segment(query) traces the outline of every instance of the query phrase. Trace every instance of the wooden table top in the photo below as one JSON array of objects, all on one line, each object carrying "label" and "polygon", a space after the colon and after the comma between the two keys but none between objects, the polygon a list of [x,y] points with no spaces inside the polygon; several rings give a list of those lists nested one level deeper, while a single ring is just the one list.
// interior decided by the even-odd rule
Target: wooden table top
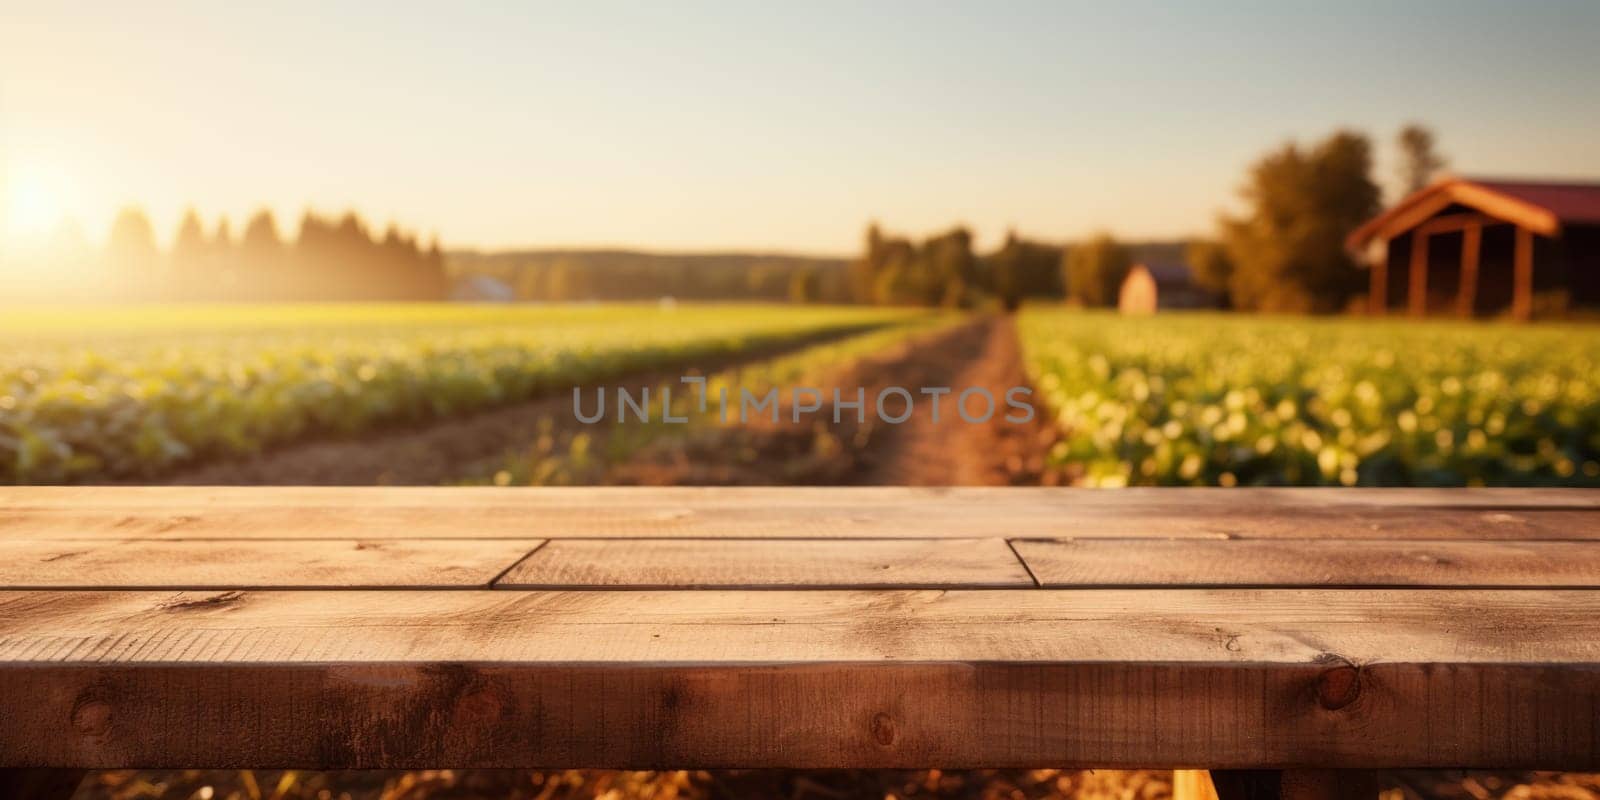
[{"label": "wooden table top", "polygon": [[1600,490],[1500,490],[643,489],[438,489],[3,487],[0,491],[0,720],[0,767],[770,767],[1600,767]]}]

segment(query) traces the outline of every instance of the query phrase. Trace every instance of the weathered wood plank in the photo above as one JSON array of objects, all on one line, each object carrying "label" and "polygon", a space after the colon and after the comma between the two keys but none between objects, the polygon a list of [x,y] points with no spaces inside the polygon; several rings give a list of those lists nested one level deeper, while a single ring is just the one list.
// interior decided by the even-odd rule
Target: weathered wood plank
[{"label": "weathered wood plank", "polygon": [[1003,539],[889,540],[742,540],[724,539],[556,540],[512,568],[495,586],[506,588],[751,588],[763,587],[854,588],[1029,587],[1036,585]]},{"label": "weathered wood plank", "polygon": [[0,588],[150,588],[205,589],[378,587],[397,588],[486,588],[498,576],[543,543],[539,540],[406,540],[91,541],[46,541],[0,537]]},{"label": "weathered wood plank", "polygon": [[1084,492],[1065,496],[1047,488],[989,495],[918,494],[919,500],[808,503],[782,495],[706,494],[684,502],[668,501],[678,493],[610,496],[557,490],[522,490],[528,499],[466,507],[452,502],[400,504],[373,503],[364,489],[339,490],[350,502],[332,505],[275,505],[276,490],[261,489],[262,494],[229,494],[240,502],[209,505],[203,495],[192,502],[180,490],[164,495],[168,502],[119,505],[85,499],[75,505],[40,503],[0,506],[0,536],[41,539],[361,538],[976,538],[1000,536],[1018,538],[1435,538],[1600,540],[1600,511],[1579,506],[1437,507],[1331,503],[1300,506],[1279,502],[1271,492],[1234,494],[1230,503],[1202,502],[1188,508],[1167,502],[1069,503]]},{"label": "weathered wood plank", "polygon": [[1600,587],[1600,542],[1546,542],[1330,540],[1081,540],[1016,540],[1011,543],[1041,585],[1049,587],[1170,587],[1193,586],[1322,587]]},{"label": "weathered wood plank", "polygon": [[[1398,658],[1441,663],[1586,664],[1600,659],[1600,592],[1583,590],[1299,590],[1180,589],[1166,590],[1040,590],[505,591],[323,591],[172,592],[166,591],[0,591],[0,661],[206,661],[215,636],[243,637],[222,651],[227,660],[278,662],[303,659],[642,662],[723,660],[825,662],[864,660],[1135,661],[1307,662],[1332,654],[1357,663]],[[263,635],[282,629],[290,639]]]},{"label": "weathered wood plank", "polygon": [[700,767],[1119,766],[1296,767],[1467,766],[1581,769],[1600,767],[1600,591],[1326,591],[1286,590],[784,591],[731,592],[260,592],[176,595],[163,592],[13,592],[0,599],[0,766],[420,767],[425,766]]}]

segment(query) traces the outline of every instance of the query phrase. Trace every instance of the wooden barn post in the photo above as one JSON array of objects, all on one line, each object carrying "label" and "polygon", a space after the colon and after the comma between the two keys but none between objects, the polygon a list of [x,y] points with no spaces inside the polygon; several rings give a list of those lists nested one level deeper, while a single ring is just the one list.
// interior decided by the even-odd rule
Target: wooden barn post
[{"label": "wooden barn post", "polygon": [[1471,318],[1475,312],[1477,288],[1481,249],[1482,225],[1475,223],[1467,226],[1463,231],[1463,240],[1461,262],[1460,287],[1458,298],[1458,315],[1464,318]]},{"label": "wooden barn post", "polygon": [[1532,308],[1533,241],[1532,232],[1519,225],[1516,229],[1514,256],[1514,288],[1512,310],[1514,318],[1520,321],[1526,321],[1531,318]]},{"label": "wooden barn post", "polygon": [[1413,231],[1410,259],[1409,281],[1407,293],[1409,312],[1412,316],[1425,316],[1427,308],[1428,235],[1426,231],[1420,229]]},{"label": "wooden barn post", "polygon": [[1386,241],[1381,257],[1371,259],[1369,297],[1369,312],[1373,315],[1382,315],[1386,313],[1387,307],[1387,270],[1388,252]]}]

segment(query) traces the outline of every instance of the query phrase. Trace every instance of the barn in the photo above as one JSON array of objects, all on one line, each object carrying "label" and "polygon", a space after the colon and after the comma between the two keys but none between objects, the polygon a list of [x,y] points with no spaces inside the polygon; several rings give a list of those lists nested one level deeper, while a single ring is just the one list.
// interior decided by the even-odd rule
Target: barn
[{"label": "barn", "polygon": [[1197,284],[1189,267],[1185,264],[1176,262],[1166,263],[1145,262],[1134,265],[1121,283],[1118,298],[1118,310],[1125,314],[1148,314],[1158,310],[1215,308],[1219,307],[1218,296]]},{"label": "barn", "polygon": [[1600,183],[1566,183],[1448,178],[1414,193],[1349,234],[1345,246],[1369,272],[1369,312],[1379,315],[1398,308],[1414,316],[1445,313],[1464,317],[1505,314],[1522,321],[1547,312],[1600,308]]}]

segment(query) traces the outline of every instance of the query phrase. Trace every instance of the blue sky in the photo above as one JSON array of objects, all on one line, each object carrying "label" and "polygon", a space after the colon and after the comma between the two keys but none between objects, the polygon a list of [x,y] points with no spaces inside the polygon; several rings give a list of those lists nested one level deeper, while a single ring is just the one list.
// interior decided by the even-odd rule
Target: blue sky
[{"label": "blue sky", "polygon": [[671,249],[761,249],[839,253],[853,252],[869,219],[916,234],[966,222],[987,247],[1011,228],[1046,239],[1067,239],[1101,228],[1131,239],[1205,233],[1255,157],[1291,138],[1309,140],[1344,125],[1370,132],[1380,146],[1379,176],[1388,179],[1393,133],[1409,119],[1433,125],[1454,168],[1467,173],[1600,178],[1600,2],[850,3],[183,4],[0,3],[0,148],[4,146],[8,235],[32,235],[70,214],[97,238],[120,205],[143,204],[166,238],[186,205],[240,219],[263,204],[291,223],[307,205],[437,231],[449,246],[619,245]]}]

